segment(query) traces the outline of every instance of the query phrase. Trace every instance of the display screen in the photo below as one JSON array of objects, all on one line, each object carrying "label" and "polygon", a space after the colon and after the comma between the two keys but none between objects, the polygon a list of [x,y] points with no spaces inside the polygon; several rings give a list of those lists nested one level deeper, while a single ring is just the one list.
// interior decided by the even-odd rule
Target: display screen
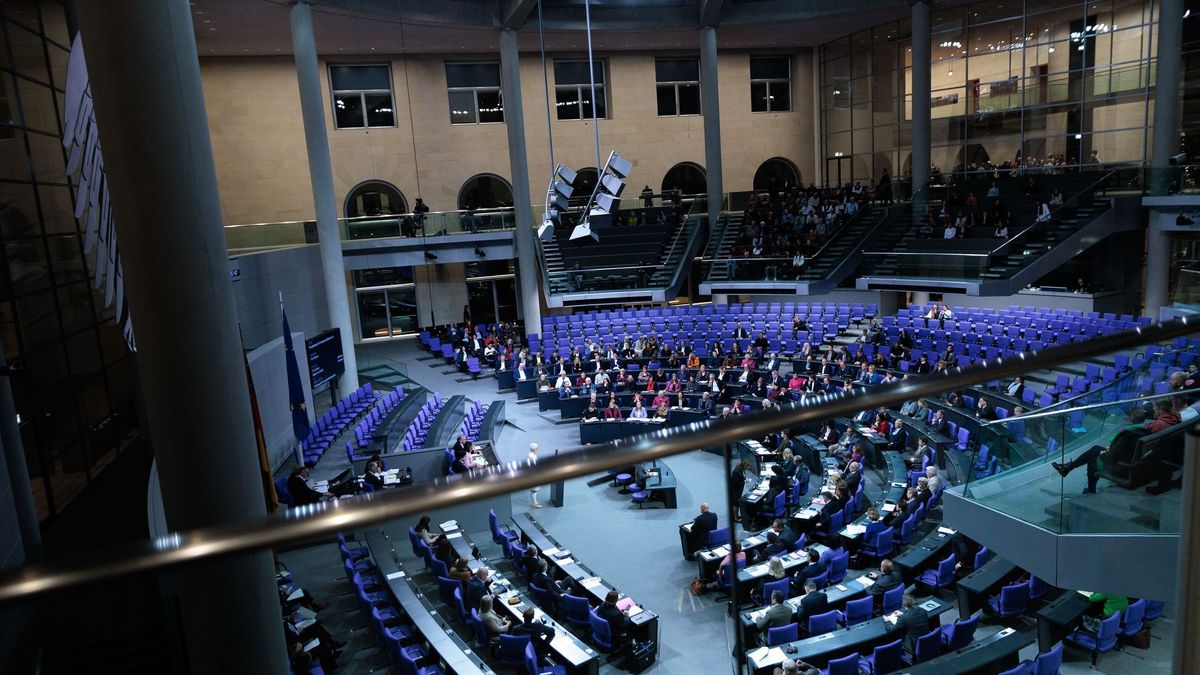
[{"label": "display screen", "polygon": [[339,328],[332,328],[304,341],[306,348],[312,390],[316,389],[344,373],[345,368]]}]

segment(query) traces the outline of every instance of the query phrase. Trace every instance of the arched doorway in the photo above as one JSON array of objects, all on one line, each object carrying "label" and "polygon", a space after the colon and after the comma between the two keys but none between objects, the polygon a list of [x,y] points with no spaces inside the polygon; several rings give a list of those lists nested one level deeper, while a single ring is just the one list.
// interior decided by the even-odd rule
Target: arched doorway
[{"label": "arched doorway", "polygon": [[776,157],[764,161],[757,170],[753,179],[753,190],[758,191],[779,192],[800,183],[800,175],[798,170],[792,162],[784,158]]},{"label": "arched doorway", "polygon": [[576,179],[573,184],[573,191],[569,203],[573,206],[585,206],[595,188],[598,178],[598,172],[596,168],[592,167],[586,167],[576,171]]},{"label": "arched doorway", "polygon": [[707,194],[707,187],[706,174],[704,168],[694,163],[686,162],[677,164],[668,171],[664,177],[662,184],[662,193],[678,190],[682,195],[698,195]]},{"label": "arched doorway", "polygon": [[363,216],[376,216],[407,213],[409,209],[407,201],[399,189],[387,182],[378,180],[369,180],[356,185],[347,195],[344,205],[344,213],[346,217],[351,218]]},{"label": "arched doorway", "polygon": [[982,166],[991,159],[987,150],[981,144],[971,143],[959,149],[958,155],[955,162],[956,166],[968,167],[972,165]]},{"label": "arched doorway", "polygon": [[463,210],[468,208],[481,209],[487,209],[501,207],[511,207],[513,203],[511,184],[507,180],[492,174],[479,174],[468,179],[463,185],[459,192],[457,203],[458,209]]}]

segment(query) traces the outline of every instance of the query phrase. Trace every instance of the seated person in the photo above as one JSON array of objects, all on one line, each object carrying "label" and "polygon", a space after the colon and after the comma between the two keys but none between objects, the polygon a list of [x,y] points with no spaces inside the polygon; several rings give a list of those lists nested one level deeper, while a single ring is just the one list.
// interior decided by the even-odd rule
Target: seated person
[{"label": "seated person", "polygon": [[917,487],[909,487],[901,498],[895,509],[889,514],[883,517],[883,521],[886,525],[893,526],[901,524],[916,511],[921,502],[917,495]]},{"label": "seated person", "polygon": [[[1180,422],[1180,418],[1173,410],[1173,406],[1169,398],[1156,399],[1154,405],[1155,417],[1145,422],[1140,421],[1144,415],[1141,409],[1136,407],[1130,410],[1126,419],[1127,425],[1112,438],[1109,449],[1097,444],[1066,464],[1051,462],[1052,467],[1064,477],[1080,466],[1087,466],[1087,485],[1084,490],[1085,494],[1094,494],[1099,477],[1100,462],[1128,463],[1136,447],[1137,440],[1143,436],[1167,429]],[[1147,458],[1138,459],[1138,464],[1148,464]]]},{"label": "seated person", "polygon": [[788,545],[781,541],[777,533],[773,531],[769,531],[767,535],[767,543],[763,550],[763,555],[769,557],[780,554],[787,553],[790,549]]},{"label": "seated person", "polygon": [[796,610],[796,621],[799,625],[801,634],[807,634],[809,618],[829,611],[828,602],[826,593],[818,589],[816,584],[811,578],[803,583],[804,593]]},{"label": "seated person", "polygon": [[609,403],[604,412],[604,420],[619,420],[623,419],[623,414],[617,403],[616,396],[610,398]]},{"label": "seated person", "polygon": [[464,557],[459,557],[448,570],[450,578],[460,581],[464,585],[470,581],[472,574],[468,564],[468,560]]},{"label": "seated person", "polygon": [[778,590],[773,590],[770,597],[770,604],[766,612],[754,620],[756,625],[760,632],[760,640],[765,646],[769,628],[785,627],[792,622],[793,613],[789,605],[785,604],[784,594]]},{"label": "seated person", "polygon": [[666,421],[669,416],[669,405],[666,403],[661,403],[657,408],[655,412],[654,419],[661,421]]},{"label": "seated person", "polygon": [[526,607],[522,615],[523,619],[522,623],[511,628],[510,634],[516,636],[528,635],[534,648],[535,653],[539,659],[545,658],[550,652],[549,643],[554,639],[556,632],[554,627],[535,620],[536,613],[533,607]]},{"label": "seated person", "polygon": [[582,421],[597,421],[600,417],[600,412],[596,405],[596,400],[590,400],[588,406],[582,414],[581,417]]},{"label": "seated person", "polygon": [[875,583],[867,589],[867,593],[870,597],[877,598],[877,604],[882,602],[882,597],[884,593],[904,584],[903,579],[899,572],[895,570],[893,561],[889,559],[882,559],[878,572],[874,571],[869,572],[868,576],[876,581]]},{"label": "seated person", "polygon": [[617,591],[609,591],[600,607],[596,611],[597,615],[609,623],[615,649],[621,649],[626,641],[627,637],[629,622],[627,610],[621,610],[616,606],[620,596]]},{"label": "seated person", "polygon": [[903,609],[894,612],[884,617],[887,635],[900,634],[903,638],[903,650],[911,661],[914,654],[917,639],[928,633],[930,621],[927,611],[916,605],[914,596],[910,593],[905,593],[903,600]]},{"label": "seated person", "polygon": [[910,469],[920,469],[923,462],[927,458],[932,459],[930,448],[925,437],[918,437],[917,445],[912,454],[904,457],[903,458]]},{"label": "seated person", "polygon": [[820,557],[819,553],[814,549],[807,549],[806,552],[808,559],[808,563],[793,575],[792,586],[794,593],[803,587],[804,582],[825,572],[826,568],[826,563]]},{"label": "seated person", "polygon": [[689,541],[691,551],[695,551],[707,545],[708,533],[716,529],[718,524],[718,518],[716,514],[711,512],[709,504],[703,501],[700,505],[700,512],[693,521]]},{"label": "seated person", "polygon": [[546,591],[555,598],[555,611],[559,610],[562,605],[562,595],[565,590],[562,585],[548,574],[548,562],[540,557],[536,559],[536,572],[530,579],[530,583],[539,587]]},{"label": "seated person", "polygon": [[385,488],[382,472],[379,466],[376,462],[369,461],[366,467],[363,479],[367,484],[371,485],[374,490],[381,490]]},{"label": "seated person", "polygon": [[508,633],[512,623],[507,619],[500,617],[493,609],[493,599],[490,595],[486,595],[480,598],[478,611],[479,617],[483,624],[489,640],[493,644],[499,644],[499,635]]},{"label": "seated person", "polygon": [[311,472],[311,466],[304,465],[294,468],[287,483],[289,493],[295,506],[306,504],[317,503],[322,499],[330,496],[328,492],[318,492],[308,486],[307,480]]},{"label": "seated person", "polygon": [[644,420],[648,418],[648,412],[640,400],[636,400],[628,419],[637,419]]}]

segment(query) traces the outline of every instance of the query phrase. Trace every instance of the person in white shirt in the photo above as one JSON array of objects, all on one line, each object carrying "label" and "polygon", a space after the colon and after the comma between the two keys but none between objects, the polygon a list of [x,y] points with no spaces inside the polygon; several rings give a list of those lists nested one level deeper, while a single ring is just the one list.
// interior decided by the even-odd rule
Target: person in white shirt
[{"label": "person in white shirt", "polygon": [[[532,466],[536,465],[537,461],[537,457],[538,443],[530,443],[527,458],[527,465]],[[538,500],[539,485],[529,489],[532,508],[541,508],[544,506]]]},{"label": "person in white shirt", "polygon": [[1048,221],[1051,217],[1049,205],[1039,199],[1035,210],[1036,214],[1036,222],[1041,222]]},{"label": "person in white shirt", "polygon": [[956,238],[957,234],[957,229],[953,225],[948,223],[945,228],[943,234],[943,238],[948,240]]},{"label": "person in white shirt", "polygon": [[931,464],[932,465],[927,466],[925,472],[928,483],[928,488],[931,493],[935,493],[942,487],[942,482],[938,474],[938,470],[936,466]]}]

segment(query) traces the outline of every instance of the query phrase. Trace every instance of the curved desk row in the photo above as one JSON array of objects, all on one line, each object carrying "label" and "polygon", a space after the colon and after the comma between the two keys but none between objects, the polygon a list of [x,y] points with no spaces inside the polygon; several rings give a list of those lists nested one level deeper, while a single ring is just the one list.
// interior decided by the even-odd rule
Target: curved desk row
[{"label": "curved desk row", "polygon": [[436,655],[446,672],[458,675],[495,675],[493,671],[465,641],[457,635],[447,618],[439,613],[419,590],[397,559],[393,544],[386,534],[377,530],[369,530],[365,536],[371,556],[397,604],[424,638],[432,653]]},{"label": "curved desk row", "polygon": [[[605,581],[591,569],[579,561],[564,548],[528,513],[513,514],[512,524],[521,532],[522,540],[535,546],[544,560],[551,566],[551,576],[558,576],[572,579],[577,587],[583,589],[593,607],[601,604],[610,591],[618,591],[621,600],[629,597],[619,591],[616,586]],[[660,643],[658,614],[639,606],[640,610],[629,617],[631,635],[640,641],[653,640],[656,654]]]}]

